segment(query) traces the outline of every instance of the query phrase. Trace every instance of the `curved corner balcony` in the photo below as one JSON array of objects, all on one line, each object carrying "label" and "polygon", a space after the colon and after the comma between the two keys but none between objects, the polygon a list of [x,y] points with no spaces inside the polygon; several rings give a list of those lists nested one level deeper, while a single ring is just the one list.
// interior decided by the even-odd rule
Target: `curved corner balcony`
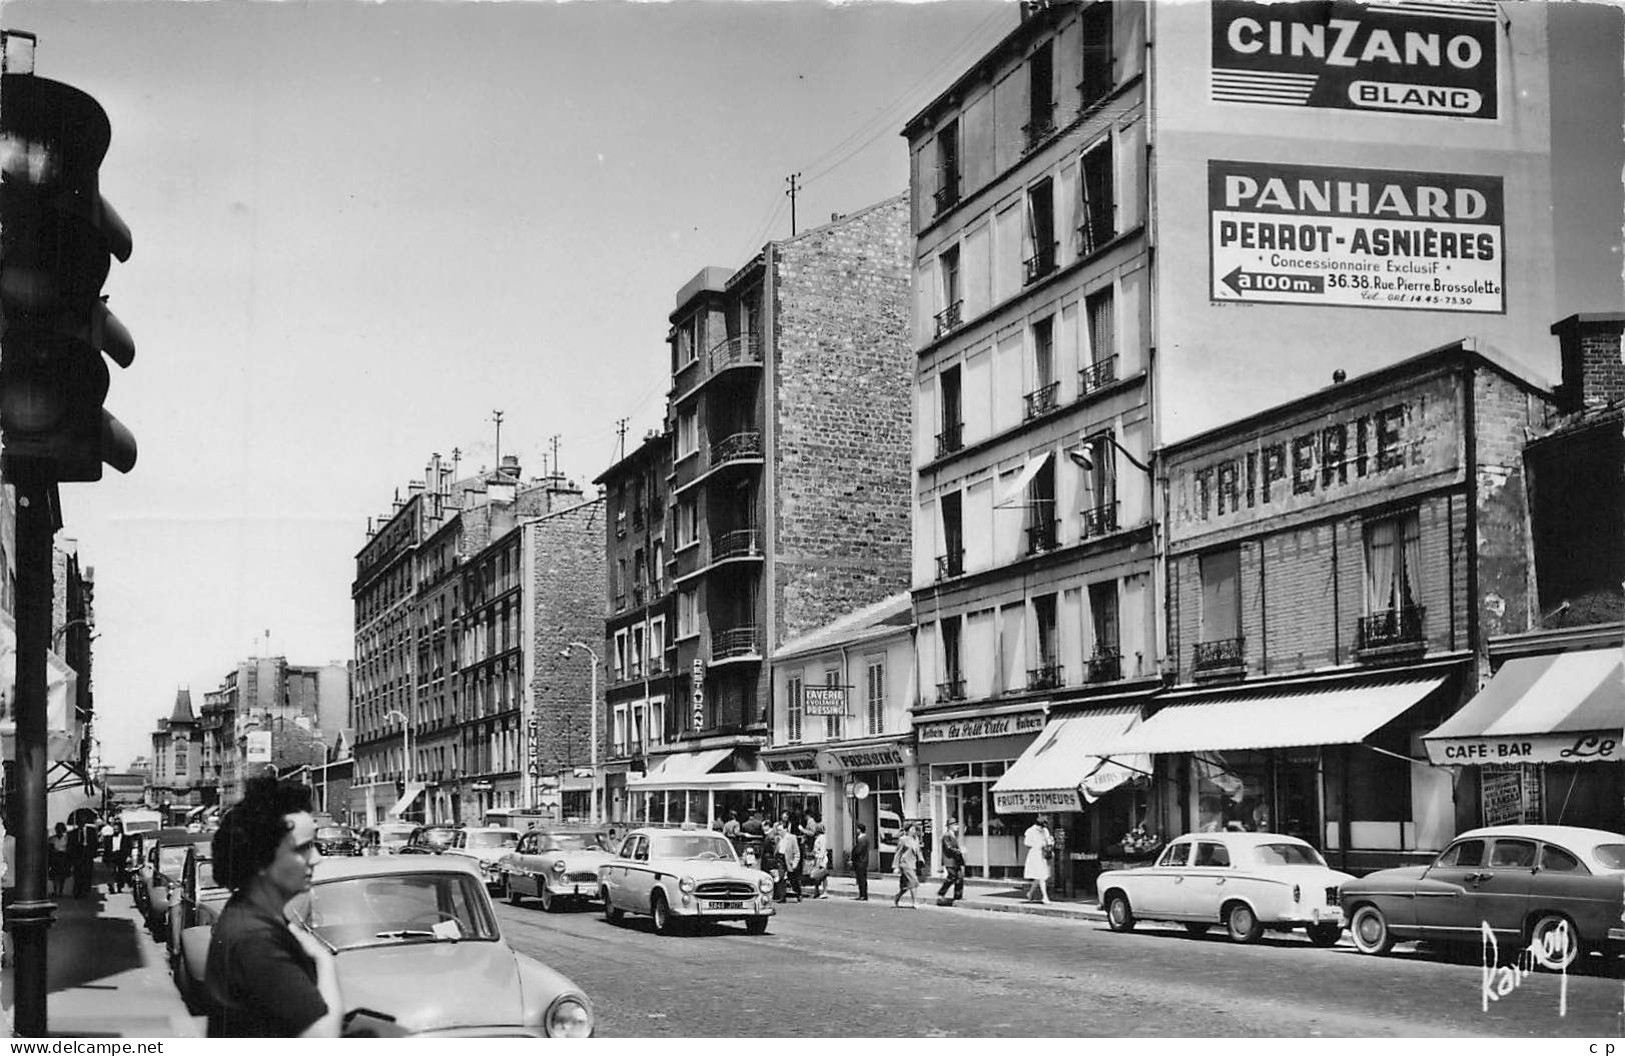
[{"label": "curved corner balcony", "polygon": [[710,445],[704,466],[699,467],[692,478],[675,485],[672,490],[673,494],[680,494],[697,485],[714,475],[729,468],[759,466],[763,464],[763,436],[760,431],[751,430],[734,433]]},{"label": "curved corner balcony", "polygon": [[760,628],[753,626],[743,626],[712,632],[711,666],[733,662],[759,662],[762,657],[762,637]]},{"label": "curved corner balcony", "polygon": [[673,400],[677,403],[688,402],[713,381],[732,369],[744,367],[759,368],[763,365],[764,355],[762,338],[759,333],[751,332],[724,338],[712,345],[703,355],[696,357],[693,363],[703,365],[704,373],[692,378],[686,387],[674,387]]}]

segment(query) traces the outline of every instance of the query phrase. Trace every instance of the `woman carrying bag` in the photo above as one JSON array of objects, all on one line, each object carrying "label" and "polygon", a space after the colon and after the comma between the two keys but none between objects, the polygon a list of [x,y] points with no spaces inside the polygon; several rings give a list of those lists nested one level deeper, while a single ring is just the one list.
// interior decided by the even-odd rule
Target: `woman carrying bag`
[{"label": "woman carrying bag", "polygon": [[1032,826],[1027,829],[1024,835],[1024,842],[1028,850],[1024,864],[1023,878],[1030,882],[1026,901],[1050,904],[1046,886],[1051,876],[1055,841],[1050,830],[1050,818],[1046,815],[1039,815]]}]

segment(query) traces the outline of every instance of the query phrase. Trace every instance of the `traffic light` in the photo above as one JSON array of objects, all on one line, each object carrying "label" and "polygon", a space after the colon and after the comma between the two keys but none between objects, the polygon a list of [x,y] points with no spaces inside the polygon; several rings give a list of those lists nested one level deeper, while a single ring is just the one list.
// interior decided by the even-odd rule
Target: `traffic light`
[{"label": "traffic light", "polygon": [[103,462],[127,473],[137,460],[134,435],[101,407],[110,384],[104,353],[124,368],[134,360],[132,337],[107,308],[101,290],[113,258],[128,260],[132,248],[129,229],[99,193],[98,170],[111,140],[109,119],[93,97],[68,85],[27,74],[0,75],[0,155],[4,160],[0,191],[0,439],[7,476],[13,477],[27,467],[53,481],[92,481],[101,479]]}]

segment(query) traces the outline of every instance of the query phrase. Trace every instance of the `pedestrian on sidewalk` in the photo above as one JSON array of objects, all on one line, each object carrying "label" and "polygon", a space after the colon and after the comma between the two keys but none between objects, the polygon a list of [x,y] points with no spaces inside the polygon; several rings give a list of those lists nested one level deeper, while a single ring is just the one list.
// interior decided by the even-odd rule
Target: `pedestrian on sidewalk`
[{"label": "pedestrian on sidewalk", "polygon": [[1050,878],[1055,842],[1050,830],[1050,818],[1042,813],[1024,833],[1024,843],[1028,850],[1024,865],[1023,877],[1030,882],[1026,901],[1050,904],[1051,900],[1047,892],[1047,884]]},{"label": "pedestrian on sidewalk", "polygon": [[[951,905],[964,897],[964,869],[965,863],[962,848],[959,840],[957,820],[948,819],[940,842],[941,856],[946,872],[946,877],[938,891],[937,897],[939,905]],[[952,896],[948,897],[951,889]]]},{"label": "pedestrian on sidewalk", "polygon": [[72,894],[76,898],[84,898],[91,892],[93,868],[100,843],[99,826],[92,820],[86,819],[75,829],[76,839],[70,839],[70,852],[74,885]]},{"label": "pedestrian on sidewalk", "polygon": [[61,898],[70,871],[69,856],[69,835],[65,823],[57,822],[49,842],[48,865],[49,877],[52,883],[53,897]]},{"label": "pedestrian on sidewalk", "polygon": [[112,839],[112,847],[107,856],[106,861],[111,871],[110,890],[115,893],[122,892],[127,880],[126,871],[131,839],[124,831],[124,827],[122,821],[117,824],[115,833]]},{"label": "pedestrian on sidewalk", "polygon": [[827,880],[830,869],[830,855],[824,825],[820,822],[815,824],[815,833],[812,843],[808,877],[812,884],[812,898],[819,899],[826,897]]},{"label": "pedestrian on sidewalk", "polygon": [[321,858],[314,845],[316,826],[310,812],[310,788],[267,776],[249,781],[243,799],[225,815],[212,841],[214,876],[232,892],[211,934],[204,981],[209,1037],[340,1037],[344,1010],[334,955],[302,924],[288,922],[283,915],[288,902],[309,888],[313,867]]},{"label": "pedestrian on sidewalk", "polygon": [[920,831],[918,825],[910,824],[899,837],[895,854],[895,861],[899,876],[898,892],[894,899],[894,908],[900,907],[902,895],[908,893],[912,909],[917,907],[915,892],[919,886],[918,869],[923,856],[920,841]]},{"label": "pedestrian on sidewalk", "polygon": [[856,833],[850,853],[850,862],[857,888],[857,900],[868,901],[868,871],[870,848],[870,842],[865,824],[858,822],[856,826]]},{"label": "pedestrian on sidewalk", "polygon": [[785,828],[781,834],[778,847],[778,853],[782,862],[786,883],[786,895],[793,889],[797,903],[803,900],[802,872],[803,858],[799,836],[793,828]]}]

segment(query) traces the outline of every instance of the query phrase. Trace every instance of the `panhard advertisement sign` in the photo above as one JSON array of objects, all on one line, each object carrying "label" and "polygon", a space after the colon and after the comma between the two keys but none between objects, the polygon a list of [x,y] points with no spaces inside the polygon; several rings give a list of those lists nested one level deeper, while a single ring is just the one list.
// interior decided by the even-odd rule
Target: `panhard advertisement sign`
[{"label": "panhard advertisement sign", "polygon": [[1360,3],[1338,0],[1332,2],[1264,3],[1241,0],[1213,0],[1211,93],[1215,102],[1249,105],[1289,106],[1490,120],[1498,118],[1498,5],[1486,0],[1446,3]]},{"label": "panhard advertisement sign", "polygon": [[1503,184],[1499,176],[1317,166],[1213,159],[1209,161],[1210,297],[1215,301],[1505,314],[1505,266]]}]

